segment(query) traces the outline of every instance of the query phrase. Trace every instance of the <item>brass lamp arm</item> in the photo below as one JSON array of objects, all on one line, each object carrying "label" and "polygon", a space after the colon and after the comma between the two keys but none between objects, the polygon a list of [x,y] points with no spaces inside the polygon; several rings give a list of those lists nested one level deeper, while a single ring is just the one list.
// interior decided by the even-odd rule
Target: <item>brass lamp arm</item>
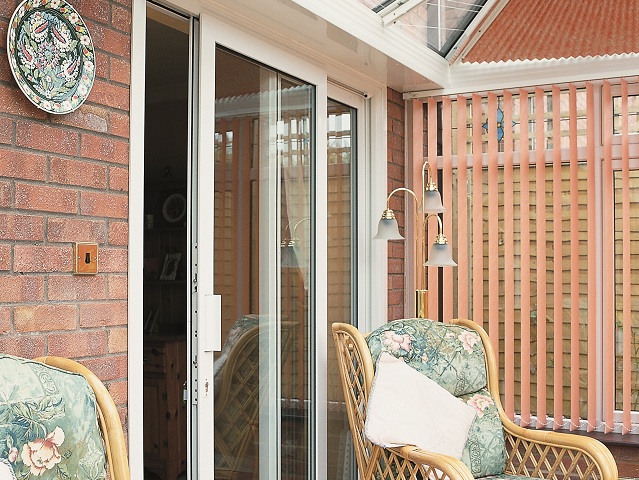
[{"label": "brass lamp arm", "polygon": [[443,245],[448,243],[447,239],[443,232],[443,223],[441,218],[438,214],[434,213],[432,213],[427,215],[424,222],[424,226],[426,226],[428,219],[432,216],[436,217],[438,221],[439,229],[438,233],[435,239],[435,243],[438,244]]},{"label": "brass lamp arm", "polygon": [[388,195],[387,200],[387,209],[390,210],[390,201],[392,196],[396,193],[400,191],[404,191],[410,193],[414,199],[415,201],[416,209],[419,209],[419,201],[416,195],[412,190],[405,187],[399,187],[395,189]]},{"label": "brass lamp arm", "polygon": [[428,161],[424,161],[422,168],[422,188],[423,192],[430,191],[438,191],[437,185],[433,177],[432,171],[430,165]]}]

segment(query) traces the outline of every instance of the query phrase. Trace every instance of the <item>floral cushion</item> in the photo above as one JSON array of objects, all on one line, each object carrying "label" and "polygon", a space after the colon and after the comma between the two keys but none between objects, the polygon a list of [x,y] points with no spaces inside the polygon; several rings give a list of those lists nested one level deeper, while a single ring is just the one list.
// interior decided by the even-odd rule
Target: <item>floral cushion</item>
[{"label": "floral cushion", "polygon": [[81,374],[66,372],[38,362],[0,354],[0,478],[32,479],[36,477],[43,479],[73,478],[78,479],[106,479],[106,470],[104,443],[98,426],[95,394]]},{"label": "floral cushion", "polygon": [[499,475],[504,472],[507,458],[503,428],[497,407],[490,394],[485,388],[473,393],[464,395],[459,398],[476,409],[477,414],[468,434],[468,438],[462,454],[461,459],[470,469],[474,477],[482,477],[490,475]]},{"label": "floral cushion", "polygon": [[370,333],[366,338],[374,364],[381,352],[386,351],[398,358],[402,358],[406,363],[436,382],[455,396],[459,396],[477,391],[486,386],[487,382],[483,347],[480,337],[476,332],[461,326],[441,323],[426,319],[404,319],[390,322]]},{"label": "floral cushion", "polygon": [[468,437],[461,459],[469,468],[475,477],[503,474],[506,462],[506,452],[503,428],[496,405],[486,388],[487,382],[483,344],[478,334],[472,330],[462,326],[442,323],[427,319],[403,319],[390,322],[371,332],[366,338],[374,364],[382,352],[387,352],[397,358],[401,358],[409,365],[476,409],[477,415],[469,430]]}]

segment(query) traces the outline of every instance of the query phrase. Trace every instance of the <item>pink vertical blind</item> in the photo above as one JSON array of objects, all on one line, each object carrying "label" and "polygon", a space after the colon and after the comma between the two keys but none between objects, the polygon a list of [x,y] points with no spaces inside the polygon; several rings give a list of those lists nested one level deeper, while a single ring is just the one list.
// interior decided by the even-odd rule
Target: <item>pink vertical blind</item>
[{"label": "pink vertical blind", "polygon": [[[442,170],[442,188],[445,207],[444,231],[452,245],[459,266],[453,271],[444,271],[442,285],[432,283],[438,278],[429,274],[429,290],[441,289],[443,319],[469,317],[486,328],[498,354],[506,415],[529,427],[629,433],[639,433],[639,396],[633,386],[639,382],[639,334],[639,319],[633,322],[632,311],[639,299],[639,277],[630,268],[639,258],[639,244],[632,243],[639,227],[639,140],[639,80],[622,80],[459,95],[428,101],[428,161]],[[440,102],[441,115],[435,114],[435,102]],[[430,299],[430,311],[437,300]],[[428,228],[435,231],[434,221]]]}]

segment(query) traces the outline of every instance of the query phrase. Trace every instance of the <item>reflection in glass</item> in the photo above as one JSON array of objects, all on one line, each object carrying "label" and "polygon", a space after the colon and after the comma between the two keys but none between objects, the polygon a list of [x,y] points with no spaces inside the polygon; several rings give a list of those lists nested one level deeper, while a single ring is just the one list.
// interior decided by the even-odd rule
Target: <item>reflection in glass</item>
[{"label": "reflection in glass", "polygon": [[[310,459],[312,397],[310,363],[313,353],[309,307],[313,219],[311,213],[313,160],[312,149],[313,87],[218,47],[216,51],[216,104],[214,202],[214,275],[215,293],[222,295],[222,318],[223,352],[215,359],[215,477],[237,479],[270,478],[307,478]],[[283,247],[290,248],[285,258]]]},{"label": "reflection in glass", "polygon": [[354,266],[356,238],[353,212],[355,203],[354,172],[356,153],[356,110],[350,107],[329,99],[328,104],[327,128],[328,134],[328,239],[328,296],[329,300],[327,326],[328,350],[327,369],[327,432],[328,436],[327,449],[327,479],[355,478],[356,463],[351,446],[352,442],[345,409],[331,327],[332,322],[353,323],[355,316],[354,297],[352,288],[355,283],[353,264]]}]

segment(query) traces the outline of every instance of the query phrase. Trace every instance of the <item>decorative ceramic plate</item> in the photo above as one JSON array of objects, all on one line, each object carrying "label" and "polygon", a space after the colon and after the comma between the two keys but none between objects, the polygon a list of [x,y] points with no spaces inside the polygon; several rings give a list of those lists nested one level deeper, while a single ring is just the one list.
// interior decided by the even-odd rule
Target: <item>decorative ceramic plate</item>
[{"label": "decorative ceramic plate", "polygon": [[174,223],[180,220],[184,215],[186,211],[186,201],[184,196],[180,194],[176,193],[169,196],[165,201],[163,205],[163,216],[167,222]]},{"label": "decorative ceramic plate", "polygon": [[95,79],[95,56],[93,44],[86,25],[73,7],[63,0],[24,0],[14,12],[9,24],[7,39],[7,48],[10,66],[17,83],[23,92],[37,107],[50,113],[63,114],[77,109],[87,98]]}]

